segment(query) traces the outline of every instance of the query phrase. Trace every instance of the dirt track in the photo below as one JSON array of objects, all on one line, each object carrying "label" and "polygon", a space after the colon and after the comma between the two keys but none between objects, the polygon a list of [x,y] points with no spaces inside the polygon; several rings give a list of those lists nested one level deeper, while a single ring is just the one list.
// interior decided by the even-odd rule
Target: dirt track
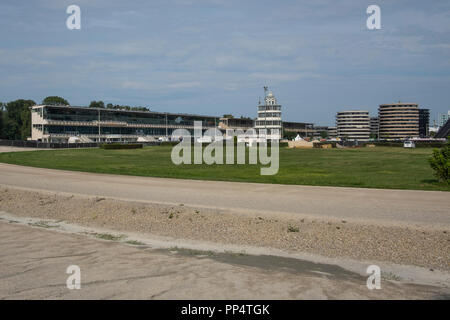
[{"label": "dirt track", "polygon": [[325,218],[361,220],[365,223],[372,222],[385,222],[411,225],[418,224],[439,225],[448,227],[450,223],[450,192],[428,191],[371,189],[262,184],[172,179],[126,176],[77,172],[36,168],[4,164],[0,164],[0,185],[22,187],[43,190],[83,194],[94,196],[116,198],[129,201],[172,204],[184,204],[190,206],[257,213],[266,212],[283,215],[290,214],[308,216],[315,218]]}]

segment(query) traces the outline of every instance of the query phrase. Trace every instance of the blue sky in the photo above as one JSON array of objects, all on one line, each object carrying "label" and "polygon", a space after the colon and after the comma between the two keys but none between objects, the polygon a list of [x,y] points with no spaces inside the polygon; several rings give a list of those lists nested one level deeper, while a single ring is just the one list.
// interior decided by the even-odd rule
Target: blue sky
[{"label": "blue sky", "polygon": [[[258,97],[263,95],[263,86],[268,85],[283,106],[283,120],[311,122],[320,125],[333,125],[336,111],[347,109],[365,109],[376,115],[378,104],[400,101],[414,102],[431,109],[431,118],[450,109],[450,2],[446,0],[420,1],[392,0],[386,1],[334,0],[295,1],[291,0],[162,0],[138,1],[94,0],[39,0],[23,1],[1,0],[0,5],[0,102],[22,98],[32,99],[39,103],[47,95],[61,95],[73,105],[88,105],[91,100],[102,100],[106,103],[149,106],[152,110],[217,115],[228,113],[255,117]],[[81,7],[81,30],[67,30],[66,25],[66,8],[73,3]],[[366,8],[372,4],[380,5],[382,30],[366,29]]]}]

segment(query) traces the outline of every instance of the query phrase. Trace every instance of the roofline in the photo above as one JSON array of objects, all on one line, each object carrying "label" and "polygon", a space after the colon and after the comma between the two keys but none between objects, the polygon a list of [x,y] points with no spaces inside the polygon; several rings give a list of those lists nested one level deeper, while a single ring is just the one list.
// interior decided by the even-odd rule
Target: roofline
[{"label": "roofline", "polygon": [[299,122],[293,121],[281,121],[284,123],[288,123],[303,124],[314,125],[314,123]]},{"label": "roofline", "polygon": [[369,111],[367,110],[344,110],[342,111],[338,111],[337,114],[342,113],[358,112],[365,113],[369,113]]},{"label": "roofline", "polygon": [[420,104],[416,103],[402,102],[396,102],[398,103],[393,103],[381,104],[378,106],[386,106],[401,105],[414,105],[418,106]]},{"label": "roofline", "polygon": [[216,118],[220,118],[219,116],[201,115],[197,114],[181,113],[174,113],[164,112],[150,111],[152,110],[147,111],[127,110],[118,109],[98,108],[92,108],[80,106],[55,105],[34,105],[36,106],[32,106],[32,108],[39,107],[68,108],[77,109],[90,110],[111,111],[135,113],[147,113],[163,115],[177,115],[192,116],[203,117]]}]

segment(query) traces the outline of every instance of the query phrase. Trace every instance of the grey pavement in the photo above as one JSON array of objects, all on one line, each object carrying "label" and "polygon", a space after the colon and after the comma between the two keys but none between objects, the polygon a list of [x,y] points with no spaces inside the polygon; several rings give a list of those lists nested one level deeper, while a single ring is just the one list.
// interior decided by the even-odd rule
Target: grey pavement
[{"label": "grey pavement", "polygon": [[[369,290],[366,286],[366,277],[337,266],[279,257],[223,254],[210,256],[198,252],[154,249],[146,247],[136,247],[115,242],[92,239],[82,235],[61,233],[56,231],[12,223],[2,220],[0,226],[0,299],[197,299],[201,300],[214,299],[448,299],[449,293],[448,288],[393,282],[382,279],[380,290]],[[70,275],[65,272],[70,265],[79,266],[81,274],[81,289],[67,289],[66,281]]]}]

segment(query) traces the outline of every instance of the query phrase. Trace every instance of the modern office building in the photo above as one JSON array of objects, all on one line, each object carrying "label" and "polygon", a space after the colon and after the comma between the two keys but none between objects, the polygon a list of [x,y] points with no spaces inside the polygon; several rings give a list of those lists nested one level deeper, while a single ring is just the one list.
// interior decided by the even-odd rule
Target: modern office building
[{"label": "modern office building", "polygon": [[377,117],[371,117],[370,120],[370,137],[374,137],[372,138],[378,139],[379,133],[379,118]]},{"label": "modern office building", "polygon": [[429,109],[424,109],[420,108],[419,111],[419,137],[424,138],[429,136],[429,127],[430,117],[430,113]]},{"label": "modern office building", "polygon": [[370,133],[370,119],[368,111],[354,110],[344,111],[338,112],[336,116],[337,136],[342,139],[350,141],[368,141]]},{"label": "modern office building", "polygon": [[269,139],[280,139],[282,134],[281,106],[282,105],[277,104],[277,100],[271,91],[265,96],[265,97],[263,106],[261,103],[258,107],[258,116],[255,122],[255,130],[259,133],[265,129]]},{"label": "modern office building", "polygon": [[442,127],[448,120],[449,118],[450,120],[450,109],[447,114],[439,114],[438,117],[438,123],[439,127]]},{"label": "modern office building", "polygon": [[328,137],[331,138],[336,138],[337,136],[337,127],[335,126],[332,126],[328,127]]},{"label": "modern office building", "polygon": [[74,138],[81,142],[121,142],[150,141],[156,138],[169,138],[175,129],[186,129],[193,133],[194,121],[201,121],[203,130],[217,128],[219,118],[214,117],[189,114],[181,114],[144,111],[131,111],[108,109],[102,109],[82,107],[38,105],[32,107],[31,117],[32,123],[32,140],[48,142],[67,142]]},{"label": "modern office building", "polygon": [[412,103],[400,103],[384,104],[379,106],[379,139],[395,140],[397,139],[404,140],[410,138],[419,136],[419,111],[418,104]]}]

